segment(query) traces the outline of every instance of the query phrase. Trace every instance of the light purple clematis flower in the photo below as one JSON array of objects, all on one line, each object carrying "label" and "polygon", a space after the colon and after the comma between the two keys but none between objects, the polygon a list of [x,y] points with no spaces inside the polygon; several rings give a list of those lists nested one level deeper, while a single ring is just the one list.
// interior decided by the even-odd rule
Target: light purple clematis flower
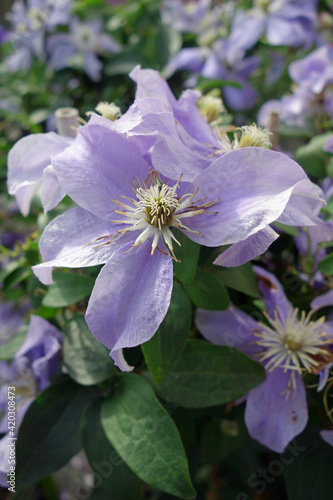
[{"label": "light purple clematis flower", "polygon": [[[30,322],[29,328],[25,342],[16,354],[12,362],[9,364],[5,361],[0,361],[0,433],[7,433],[9,428],[7,419],[8,411],[8,387],[15,387],[16,416],[14,437],[16,437],[18,429],[28,408],[35,398],[40,390],[44,390],[50,383],[50,378],[57,372],[59,365],[60,344],[62,335],[55,327],[45,320],[37,316],[32,316]],[[0,440],[0,485],[4,487],[8,486],[7,481],[7,474],[9,466],[8,461],[8,457],[9,449],[7,445],[13,437],[7,434]]]},{"label": "light purple clematis flower", "polygon": [[[302,227],[299,231],[299,235],[294,239],[298,250],[304,259],[303,268],[307,273],[302,272],[300,276],[306,281],[316,286],[323,286],[324,276],[318,269],[318,263],[327,256],[327,250],[320,245],[321,243],[333,241],[333,221],[324,221],[318,212],[319,220],[316,226],[308,227],[306,232]],[[333,195],[333,179],[329,178],[325,178],[322,184],[323,192],[327,200]]]},{"label": "light purple clematis flower", "polygon": [[7,57],[5,61],[8,70],[12,72],[20,70],[27,70],[31,67],[33,56],[37,56],[41,61],[45,59],[44,44],[45,33],[52,31],[57,25],[66,24],[69,20],[72,0],[27,0],[26,3],[21,0],[16,0],[13,5],[8,17],[12,25],[12,30],[10,33],[10,38],[15,49],[14,53]]},{"label": "light purple clematis flower", "polygon": [[315,26],[317,17],[316,8],[317,0],[275,0],[258,0],[254,2],[254,8],[246,11],[238,11],[232,23],[230,37],[230,44],[235,54],[241,50],[247,50],[254,46],[265,32],[269,45],[300,46],[309,47],[315,42],[316,36]]},{"label": "light purple clematis flower", "polygon": [[224,99],[227,105],[236,110],[243,110],[253,107],[257,99],[257,93],[254,89],[248,82],[248,77],[252,75],[260,66],[261,60],[258,56],[251,56],[243,59],[244,53],[241,51],[236,54],[231,53],[231,46],[228,39],[219,39],[210,47],[184,48],[170,60],[166,69],[166,74],[170,75],[177,70],[188,70],[197,75],[201,74],[203,76],[210,79],[217,79],[234,82],[242,87],[240,88],[227,85],[223,87],[223,91]]},{"label": "light purple clematis flower", "polygon": [[[44,284],[52,283],[52,267],[71,267],[75,268],[105,264],[97,279],[88,305],[86,320],[96,338],[110,348],[112,357],[122,369],[128,369],[120,357],[122,348],[135,346],[147,341],[153,336],[168,310],[173,284],[172,258],[174,254],[173,246],[175,237],[171,229],[178,228],[194,241],[207,246],[216,246],[240,242],[255,234],[280,217],[291,198],[293,191],[307,179],[302,169],[285,155],[259,148],[250,148],[233,151],[214,161],[199,173],[191,174],[190,161],[174,165],[166,153],[159,154],[158,141],[148,144],[151,150],[148,156],[139,149],[140,134],[127,136],[112,129],[121,119],[108,125],[103,119],[93,115],[88,125],[80,128],[76,139],[70,147],[51,160],[61,187],[78,205],[50,223],[45,230],[40,242],[40,251],[45,262],[34,267],[34,272]],[[165,117],[162,113],[159,118],[162,123]]]},{"label": "light purple clematis flower", "polygon": [[310,90],[314,94],[321,94],[327,86],[333,83],[333,48],[328,45],[324,45],[309,54],[303,59],[292,62],[289,67],[289,72],[290,76],[295,83],[302,88]]},{"label": "light purple clematis flower", "polygon": [[[199,330],[207,340],[219,345],[227,345],[235,347],[251,357],[261,362],[266,367],[266,380],[248,394],[246,402],[245,422],[252,437],[276,452],[282,452],[291,440],[305,428],[308,417],[305,389],[301,374],[308,372],[318,373],[323,363],[329,364],[332,359],[333,337],[333,322],[325,322],[325,317],[315,321],[311,319],[312,314],[300,313],[288,301],[281,285],[275,276],[261,268],[255,267],[258,282],[267,310],[267,317],[269,324],[257,321],[232,305],[225,311],[206,311],[199,309],[196,316],[196,323]],[[321,373],[320,386],[324,385],[327,378],[325,373]]]},{"label": "light purple clematis flower", "polygon": [[29,214],[31,201],[39,186],[42,184],[41,199],[45,212],[55,207],[65,195],[58,182],[53,168],[51,165],[51,156],[60,153],[65,149],[73,142],[73,138],[62,136],[53,132],[42,134],[34,134],[24,137],[17,142],[10,151],[8,155],[8,168],[7,185],[9,194],[15,195],[18,204],[21,212],[25,216]]},{"label": "light purple clematis flower", "polygon": [[114,40],[111,36],[103,32],[104,27],[102,22],[98,20],[94,20],[83,23],[78,18],[74,18],[70,24],[70,33],[60,33],[50,36],[47,42],[47,50],[50,55],[50,65],[56,70],[60,70],[66,68],[74,57],[78,57],[82,58],[83,66],[85,71],[91,80],[96,81],[100,81],[103,64],[96,55],[101,55],[119,52],[121,48],[120,44]]}]

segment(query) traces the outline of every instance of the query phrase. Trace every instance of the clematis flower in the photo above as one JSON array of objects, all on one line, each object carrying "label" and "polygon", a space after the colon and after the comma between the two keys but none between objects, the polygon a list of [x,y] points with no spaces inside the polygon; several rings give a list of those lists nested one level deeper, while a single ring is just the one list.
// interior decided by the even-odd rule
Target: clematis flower
[{"label": "clematis flower", "polygon": [[[235,54],[231,50],[231,45],[228,39],[219,39],[213,43],[211,47],[188,48],[184,48],[170,60],[165,71],[168,76],[177,70],[188,70],[198,75],[200,74],[206,78],[213,79],[217,79],[234,82],[239,84],[241,88],[225,85],[223,88],[223,94],[226,104],[237,111],[241,110],[248,109],[254,105],[257,99],[257,93],[248,82],[248,78],[257,70],[262,60],[257,56],[252,56],[244,58],[244,51],[240,51]],[[191,79],[190,85],[194,84]]]},{"label": "clematis flower", "polygon": [[109,348],[116,363],[123,369],[128,369],[121,358],[121,348],[136,346],[147,341],[153,336],[168,310],[173,284],[172,261],[175,257],[173,246],[178,244],[172,229],[177,228],[194,241],[207,246],[238,243],[256,233],[280,217],[294,190],[307,179],[302,169],[286,156],[259,148],[247,148],[233,151],[217,159],[195,177],[186,169],[187,178],[166,158],[158,156],[159,168],[155,167],[154,144],[150,156],[142,155],[136,143],[113,130],[123,118],[113,122],[94,115],[88,125],[80,128],[77,138],[71,146],[51,160],[62,189],[79,205],[49,223],[40,241],[40,251],[45,262],[34,267],[34,272],[44,284],[52,283],[52,267],[70,267],[75,268],[105,264],[96,281],[87,309],[86,320],[94,336]]},{"label": "clematis flower", "polygon": [[50,65],[56,70],[60,70],[66,68],[75,57],[82,58],[84,69],[91,80],[95,81],[99,81],[101,77],[102,63],[96,55],[101,55],[119,52],[121,47],[111,36],[103,32],[103,24],[100,20],[95,20],[83,23],[78,18],[74,18],[69,25],[70,33],[60,33],[50,36],[47,42],[47,50],[50,55]]},{"label": "clematis flower", "polygon": [[5,59],[5,63],[9,71],[14,72],[22,69],[27,70],[31,67],[33,56],[37,56],[39,59],[44,60],[45,56],[44,48],[45,44],[44,38],[46,33],[51,31],[58,25],[65,24],[69,21],[70,11],[72,0],[59,0],[55,2],[52,0],[27,0],[27,4],[20,0],[16,0],[13,5],[11,11],[8,16],[12,26],[12,30],[9,35],[9,39],[12,41],[15,51]]},{"label": "clematis flower", "polygon": [[228,345],[236,348],[263,364],[266,370],[266,378],[264,382],[249,392],[246,400],[245,421],[249,432],[252,437],[276,452],[281,453],[291,440],[305,428],[308,417],[305,388],[302,378],[303,373],[320,374],[320,389],[326,384],[327,374],[322,367],[330,365],[333,359],[333,322],[326,322],[324,317],[317,320],[312,320],[313,311],[308,314],[301,313],[290,304],[279,281],[270,273],[259,267],[255,267],[259,288],[266,306],[268,324],[257,321],[232,305],[225,311],[206,311],[199,309],[196,316],[196,323],[199,330],[206,339],[218,345]]},{"label": "clematis flower", "polygon": [[31,200],[42,183],[41,199],[45,212],[55,207],[65,195],[58,182],[53,168],[51,165],[51,156],[60,153],[65,149],[73,142],[73,138],[62,136],[53,132],[42,134],[34,134],[24,137],[17,142],[10,151],[8,155],[8,168],[7,185],[9,194],[14,195],[17,201],[20,210],[23,215],[29,215]]},{"label": "clematis flower", "polygon": [[[316,226],[308,227],[306,231],[302,228],[299,229],[299,235],[294,240],[299,252],[305,261],[303,266],[304,270],[300,275],[304,280],[318,287],[322,286],[324,281],[324,277],[317,267],[318,263],[327,256],[327,250],[319,245],[322,244],[320,243],[333,241],[333,221],[324,221],[319,212],[318,214],[319,220]],[[327,201],[328,201],[333,194],[333,180],[330,178],[325,178],[322,184],[323,192]]]},{"label": "clematis flower", "polygon": [[307,0],[306,2],[299,0],[255,0],[253,8],[245,11],[238,11],[235,16],[232,23],[230,37],[230,44],[235,54],[240,50],[247,50],[252,48],[260,39],[265,32],[269,45],[301,46],[309,47],[314,43],[316,36],[315,26],[317,17],[316,8],[317,0]]},{"label": "clematis flower", "polygon": [[329,85],[333,83],[333,51],[332,47],[328,45],[325,45],[309,53],[305,58],[292,62],[289,67],[289,73],[291,78],[297,85],[309,90],[314,94],[320,94]]},{"label": "clematis flower", "polygon": [[[9,364],[5,361],[0,361],[0,433],[4,433],[8,433],[8,387],[15,387],[16,416],[14,433],[14,437],[17,436],[18,429],[28,408],[35,398],[40,390],[44,390],[50,383],[50,377],[56,373],[59,363],[60,342],[62,337],[60,332],[52,325],[45,320],[37,316],[32,316],[30,322],[29,328],[25,342],[16,354],[12,362]],[[7,474],[9,469],[8,458],[9,449],[7,445],[12,436],[5,434],[0,441],[0,485],[4,487],[8,487],[7,480]]]}]

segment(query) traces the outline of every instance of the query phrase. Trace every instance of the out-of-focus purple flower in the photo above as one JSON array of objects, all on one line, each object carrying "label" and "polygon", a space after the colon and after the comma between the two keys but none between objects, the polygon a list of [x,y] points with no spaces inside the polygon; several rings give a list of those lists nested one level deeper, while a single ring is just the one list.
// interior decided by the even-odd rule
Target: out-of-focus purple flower
[{"label": "out-of-focus purple flower", "polygon": [[9,71],[14,72],[20,70],[26,70],[30,69],[34,55],[42,60],[45,58],[44,43],[45,33],[51,31],[59,24],[65,24],[69,21],[70,9],[73,0],[58,0],[55,2],[52,0],[27,0],[27,4],[21,0],[16,0],[13,5],[8,17],[12,25],[12,29],[10,33],[10,40],[12,41],[15,51],[4,60]]},{"label": "out-of-focus purple flower", "polygon": [[[191,172],[191,158],[179,158],[175,165],[164,149],[157,148],[164,137],[153,127],[149,130],[149,122],[156,120],[156,114],[141,115],[143,132],[140,136],[140,122],[134,135],[116,132],[115,127],[125,127],[124,116],[112,123],[94,114],[88,125],[80,128],[73,145],[51,160],[62,188],[78,205],[50,223],[40,240],[40,249],[45,262],[33,268],[41,281],[47,284],[52,282],[51,267],[81,267],[105,264],[98,277],[88,305],[86,320],[95,337],[111,349],[111,355],[122,369],[127,368],[120,357],[122,348],[135,346],[147,341],[153,336],[168,310],[173,283],[172,260],[170,256],[174,257],[172,228],[178,228],[193,240],[207,246],[237,243],[253,235],[281,216],[294,190],[308,180],[302,169],[285,155],[259,148],[248,148],[232,151],[214,161],[200,172]],[[163,102],[150,98],[136,101],[137,106],[161,106]],[[159,122],[165,125],[164,134],[168,141],[169,112],[159,116]],[[139,140],[149,147],[149,155],[140,150]],[[136,118],[130,114],[128,120]]]},{"label": "out-of-focus purple flower", "polygon": [[9,32],[4,26],[0,25],[0,44],[2,44],[8,41],[10,37],[10,33]]},{"label": "out-of-focus purple flower", "polygon": [[333,430],[322,430],[320,433],[321,436],[324,441],[330,445],[333,446]]},{"label": "out-of-focus purple flower", "polygon": [[[327,256],[327,250],[319,245],[322,243],[333,241],[333,221],[324,221],[318,212],[319,219],[317,225],[308,227],[306,231],[300,227],[299,234],[295,239],[295,243],[299,252],[303,258],[302,266],[304,270],[301,274],[301,278],[317,286],[322,286],[324,280],[324,276],[318,269],[318,263]],[[322,183],[323,192],[327,201],[333,193],[333,179],[327,177]]]},{"label": "out-of-focus purple flower", "polygon": [[268,126],[269,112],[274,111],[279,115],[279,119],[284,123],[288,125],[302,127],[308,117],[321,115],[324,111],[329,117],[333,118],[333,106],[332,102],[333,94],[328,95],[328,91],[325,95],[323,99],[321,99],[309,89],[304,87],[296,87],[292,94],[283,96],[280,101],[276,100],[267,101],[261,108],[258,115],[258,123],[262,126]]},{"label": "out-of-focus purple flower", "polygon": [[205,34],[206,37],[208,32],[212,32],[214,36],[222,25],[221,19],[222,9],[220,5],[212,5],[212,0],[185,1],[181,0],[164,0],[162,4],[161,11],[162,21],[166,24],[172,25],[177,31],[184,33],[193,33],[199,35]]},{"label": "out-of-focus purple flower", "polygon": [[41,200],[45,211],[52,209],[59,203],[65,195],[58,182],[51,163],[51,156],[60,153],[73,142],[72,138],[61,136],[53,132],[43,134],[34,134],[24,137],[17,142],[10,151],[8,155],[8,170],[7,185],[9,194],[15,195],[18,204],[21,212],[25,216],[29,214],[31,199],[42,182]]},{"label": "out-of-focus purple flower", "polygon": [[254,89],[248,82],[248,77],[252,75],[260,66],[261,60],[258,56],[253,56],[243,59],[243,52],[239,53],[237,57],[231,56],[230,49],[231,46],[228,39],[221,39],[213,43],[212,48],[204,47],[183,49],[171,59],[166,69],[166,74],[172,74],[174,71],[183,69],[188,70],[198,75],[200,74],[205,77],[211,79],[217,79],[234,82],[242,87],[240,88],[227,85],[223,87],[223,93],[225,102],[233,109],[238,110],[243,110],[253,107],[257,99],[257,93]]},{"label": "out-of-focus purple flower", "polygon": [[304,58],[300,60],[292,62],[289,67],[289,74],[293,81],[299,86],[310,91],[314,94],[320,94],[329,85],[333,83],[333,47],[326,45],[317,49],[309,54]]},{"label": "out-of-focus purple flower", "polygon": [[[0,361],[0,378],[1,382],[0,393],[0,433],[7,433],[0,441],[0,485],[4,487],[8,486],[7,481],[7,473],[9,469],[8,458],[9,450],[8,446],[17,435],[18,428],[28,408],[35,398],[40,390],[44,390],[50,383],[50,378],[58,371],[60,346],[62,335],[56,328],[45,320],[37,316],[32,316],[30,322],[29,328],[25,342],[16,354],[13,360],[10,364],[4,361]],[[14,436],[8,434],[9,427],[8,416],[8,387],[15,387],[16,416]]]},{"label": "out-of-focus purple flower", "polygon": [[265,32],[269,45],[301,46],[309,47],[314,43],[316,36],[315,26],[317,17],[316,8],[316,1],[309,0],[305,2],[301,0],[257,0],[253,9],[237,12],[232,23],[230,37],[230,44],[235,54],[242,50],[244,51],[254,46]]},{"label": "out-of-focus purple flower", "polygon": [[103,32],[104,27],[102,21],[96,20],[83,23],[78,18],[74,18],[70,24],[70,32],[51,35],[47,42],[47,50],[50,55],[50,65],[56,70],[60,70],[68,67],[72,58],[79,56],[82,60],[83,67],[88,76],[94,81],[100,81],[103,64],[96,55],[101,55],[119,52],[121,48],[120,44],[114,40],[111,36]]},{"label": "out-of-focus purple flower", "polygon": [[15,306],[13,302],[0,302],[0,346],[6,344],[13,336],[22,325],[23,322],[22,317],[15,309]]},{"label": "out-of-focus purple flower", "polygon": [[302,378],[303,373],[319,373],[321,387],[327,381],[327,373],[321,369],[323,363],[330,364],[333,344],[333,322],[325,322],[325,317],[315,321],[310,319],[312,314],[300,313],[289,302],[279,281],[271,274],[259,267],[255,267],[259,287],[267,309],[269,325],[255,320],[232,305],[225,311],[197,311],[196,323],[199,330],[207,340],[219,345],[227,345],[235,347],[264,365],[266,369],[266,381],[248,393],[245,412],[245,422],[252,437],[276,452],[282,452],[291,440],[305,428],[308,417],[305,389]]}]

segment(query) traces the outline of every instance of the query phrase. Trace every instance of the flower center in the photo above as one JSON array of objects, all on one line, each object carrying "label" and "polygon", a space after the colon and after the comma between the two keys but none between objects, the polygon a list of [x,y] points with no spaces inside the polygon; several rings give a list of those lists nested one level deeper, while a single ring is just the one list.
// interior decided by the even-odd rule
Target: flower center
[{"label": "flower center", "polygon": [[181,179],[172,187],[168,183],[161,181],[159,175],[156,171],[152,171],[149,175],[147,180],[142,183],[138,180],[133,181],[134,186],[131,186],[135,194],[135,198],[121,197],[127,200],[131,204],[126,204],[116,199],[112,201],[120,208],[113,211],[123,217],[121,220],[111,220],[111,222],[128,226],[118,231],[107,241],[103,244],[108,244],[130,231],[141,231],[131,248],[132,249],[148,239],[151,241],[152,245],[151,255],[153,255],[156,249],[164,253],[158,246],[161,237],[170,252],[172,258],[176,260],[173,248],[173,240],[179,245],[180,244],[171,231],[172,227],[180,229],[200,235],[198,231],[193,230],[183,224],[182,220],[206,213],[212,213],[205,210],[219,201],[209,202],[203,204],[199,204],[202,200],[195,199],[198,189],[191,193],[187,193],[178,198],[177,193]]},{"label": "flower center", "polygon": [[261,330],[254,333],[258,340],[256,341],[257,345],[263,347],[263,351],[257,355],[261,362],[266,362],[265,368],[270,372],[279,367],[290,373],[290,379],[286,393],[287,398],[292,388],[296,393],[296,373],[311,372],[319,363],[315,356],[322,356],[327,357],[328,352],[324,347],[331,342],[328,336],[323,325],[325,316],[316,321],[311,321],[312,311],[307,315],[303,310],[299,319],[298,314],[298,309],[290,310],[285,321],[281,321],[282,315],[278,308],[274,315],[274,319],[268,318],[272,328],[260,322]]}]

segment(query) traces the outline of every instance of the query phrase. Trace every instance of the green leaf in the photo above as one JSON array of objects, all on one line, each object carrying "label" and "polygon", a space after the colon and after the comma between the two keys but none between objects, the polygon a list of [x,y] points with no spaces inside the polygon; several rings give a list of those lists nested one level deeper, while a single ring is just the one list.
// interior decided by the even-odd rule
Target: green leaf
[{"label": "green leaf", "polygon": [[283,231],[287,234],[292,236],[295,237],[299,236],[299,232],[297,228],[293,226],[289,226],[275,221],[274,223],[274,227],[275,226]]},{"label": "green leaf", "polygon": [[140,496],[140,480],[128,467],[120,457],[110,443],[103,429],[101,422],[101,405],[102,401],[98,400],[89,405],[84,413],[81,425],[81,437],[84,450],[92,468],[95,474],[96,482],[109,492],[114,500],[137,500]]},{"label": "green leaf", "polygon": [[240,83],[230,80],[208,79],[210,80],[204,79],[200,79],[198,84],[197,87],[200,91],[204,93],[216,88],[220,88],[226,86],[230,86],[236,88],[242,88],[242,86]]},{"label": "green leaf", "polygon": [[176,244],[174,248],[175,254],[177,258],[180,262],[174,262],[173,266],[174,274],[178,280],[179,280],[183,283],[189,283],[193,281],[195,277],[200,250],[200,245],[199,245],[191,240],[185,235],[181,231],[175,230],[175,236],[181,245],[180,247]]},{"label": "green leaf", "polygon": [[144,481],[150,485],[178,497],[186,499],[195,498],[195,493],[190,478],[186,456],[177,428],[169,415],[162,407],[158,401],[151,386],[140,376],[135,374],[128,374],[120,377],[119,384],[116,392],[102,404],[102,425],[108,438],[119,454],[131,469]]},{"label": "green leaf", "polygon": [[302,434],[294,439],[288,446],[286,450],[283,454],[284,459],[281,463],[286,464],[283,471],[289,500],[320,500],[327,499],[332,497],[333,483],[332,467],[333,459],[333,448],[322,440],[319,434],[319,430],[310,427]]},{"label": "green leaf", "polygon": [[216,276],[226,287],[239,291],[248,295],[255,298],[260,297],[259,290],[258,292],[256,277],[251,264],[247,263],[241,266],[232,268],[228,268],[219,266],[213,266],[208,269],[213,271]]},{"label": "green leaf", "polygon": [[239,398],[261,383],[265,377],[265,371],[263,367],[236,349],[228,346],[216,346],[205,341],[197,340],[188,340],[185,350],[171,373],[160,384],[155,386],[160,397],[173,404],[188,408],[204,408],[223,404]]},{"label": "green leaf", "polygon": [[182,38],[179,32],[174,29],[172,25],[160,24],[158,30],[154,46],[155,50],[155,56],[156,62],[160,67],[164,67],[166,65],[173,55],[177,53],[181,48],[182,42]]},{"label": "green leaf", "polygon": [[114,366],[109,354],[109,349],[99,342],[98,342],[90,331],[83,317],[76,316],[65,325],[65,333],[63,347],[63,360],[68,373],[77,383],[84,385],[92,385],[100,383],[110,377],[114,372]]},{"label": "green leaf", "polygon": [[91,292],[95,282],[94,278],[90,276],[84,276],[66,273],[55,273],[53,277],[54,283],[49,288],[45,296],[42,301],[43,306],[55,308],[60,307],[65,307],[76,303],[88,296]]},{"label": "green leaf", "polygon": [[126,53],[118,54],[108,59],[109,63],[105,65],[104,70],[105,74],[109,76],[122,75],[128,75],[135,66],[139,64],[143,66],[144,62],[142,55],[134,53]]},{"label": "green leaf", "polygon": [[324,273],[324,274],[331,275],[333,274],[333,254],[329,254],[322,260],[318,263],[318,269]]},{"label": "green leaf", "polygon": [[83,410],[87,404],[94,397],[96,393],[73,382],[68,378],[49,387],[39,395],[29,408],[20,427],[17,443],[17,483],[22,487],[28,486],[47,476],[65,465],[71,457],[79,451],[81,446],[78,424]]},{"label": "green leaf", "polygon": [[32,272],[30,268],[26,269],[28,268],[22,266],[16,269],[7,277],[5,281],[5,285],[4,289],[7,291],[13,289],[19,284],[23,281],[30,277],[32,274]]},{"label": "green leaf", "polygon": [[191,326],[192,315],[191,304],[182,286],[175,281],[173,289],[170,306],[166,316],[159,328],[151,340],[142,345],[142,350],[149,369],[155,381],[159,382],[170,372],[183,351]]},{"label": "green leaf", "polygon": [[326,170],[325,166],[326,162],[330,155],[328,152],[323,151],[323,147],[328,138],[332,135],[331,131],[330,133],[323,134],[313,137],[307,145],[298,148],[295,154],[295,159],[304,169],[309,175],[322,178],[326,176]]},{"label": "green leaf", "polygon": [[227,290],[217,277],[212,274],[198,269],[194,281],[188,284],[185,284],[185,288],[193,304],[198,307],[209,310],[225,310],[229,305],[229,298]]},{"label": "green leaf", "polygon": [[28,327],[26,326],[22,326],[17,332],[10,340],[7,344],[1,346],[0,356],[0,360],[11,360],[13,357],[23,344],[26,338]]}]

